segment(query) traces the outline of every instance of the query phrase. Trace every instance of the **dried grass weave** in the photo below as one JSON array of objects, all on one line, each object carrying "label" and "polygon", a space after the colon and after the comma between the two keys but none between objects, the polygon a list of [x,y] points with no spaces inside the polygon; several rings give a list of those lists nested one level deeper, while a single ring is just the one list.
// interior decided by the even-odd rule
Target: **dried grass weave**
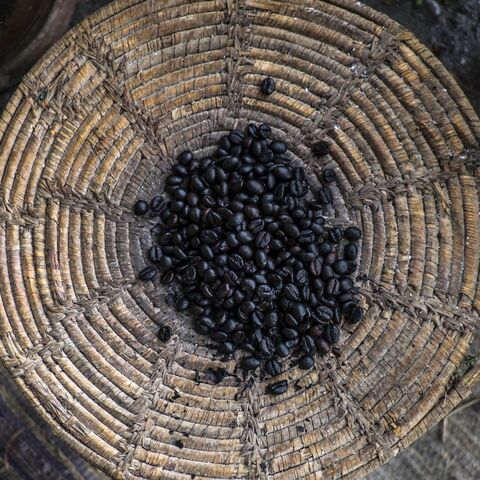
[{"label": "dried grass weave", "polygon": [[[57,43],[23,81],[0,119],[0,356],[26,396],[59,437],[89,461],[116,479],[266,479],[271,480],[359,478],[405,448],[461,401],[480,378],[479,367],[462,368],[463,359],[479,325],[480,291],[477,287],[480,257],[479,186],[479,119],[450,74],[414,36],[388,18],[352,0],[265,0],[161,1],[119,0],[91,17]],[[232,373],[234,362],[222,363],[188,327],[187,321],[164,304],[165,287],[135,280],[150,239],[151,221],[134,219],[130,209],[135,199],[156,193],[173,158],[187,146],[198,153],[206,152],[222,132],[248,121],[270,122],[276,134],[289,138],[293,157],[305,163],[314,182],[317,166],[332,165],[340,176],[335,203],[338,217],[362,227],[360,285],[367,310],[364,322],[344,334],[341,355],[318,359],[314,371],[287,370],[282,376],[297,384],[280,397],[265,396],[261,382],[241,386],[230,374],[219,385],[212,382],[211,369],[225,367]],[[310,144],[322,138],[332,143],[331,155],[319,161],[310,152]],[[159,323],[171,324],[176,334],[166,347],[155,338]],[[269,97],[262,96],[257,85],[266,74],[277,80],[277,91]]]}]

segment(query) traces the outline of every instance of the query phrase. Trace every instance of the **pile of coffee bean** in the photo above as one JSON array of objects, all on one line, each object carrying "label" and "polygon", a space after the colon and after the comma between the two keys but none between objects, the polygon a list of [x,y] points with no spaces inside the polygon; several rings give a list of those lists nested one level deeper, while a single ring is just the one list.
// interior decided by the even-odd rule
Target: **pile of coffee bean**
[{"label": "pile of coffee bean", "polygon": [[[239,349],[244,352],[239,365],[244,371],[260,369],[261,376],[275,376],[282,372],[283,359],[291,358],[302,369],[309,369],[314,365],[314,353],[326,354],[339,339],[343,318],[355,323],[362,319],[363,311],[359,305],[353,280],[361,232],[355,225],[342,229],[327,222],[326,208],[334,201],[330,185],[336,178],[334,169],[325,169],[322,173],[320,187],[313,193],[306,180],[305,169],[290,159],[284,141],[270,140],[271,128],[268,124],[249,124],[244,131],[234,129],[220,139],[213,157],[198,158],[190,151],[181,152],[166,181],[165,194],[154,197],[149,203],[140,199],[134,206],[135,214],[159,217],[158,231],[148,254],[151,265],[141,271],[139,277],[148,281],[155,280],[160,271],[162,283],[176,285],[177,293],[168,295],[167,302],[193,318],[193,327],[200,335],[207,335],[215,342],[220,353],[230,355]],[[283,381],[270,385],[269,390],[273,395],[283,393],[289,386]],[[312,149],[318,155],[327,155],[329,143],[319,141]],[[172,333],[169,326],[161,326],[158,337],[166,342]]]}]

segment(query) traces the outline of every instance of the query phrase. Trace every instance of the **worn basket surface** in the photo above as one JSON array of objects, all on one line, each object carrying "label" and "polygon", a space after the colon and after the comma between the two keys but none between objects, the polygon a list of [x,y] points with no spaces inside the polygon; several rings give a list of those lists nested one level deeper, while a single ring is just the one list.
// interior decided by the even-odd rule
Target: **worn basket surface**
[{"label": "worn basket surface", "polygon": [[[480,377],[479,368],[466,368],[462,361],[479,325],[480,291],[477,287],[480,257],[479,186],[479,119],[455,82],[434,56],[402,27],[358,2],[347,0],[233,1],[119,0],[91,17],[61,40],[25,78],[0,119],[0,356],[22,390],[58,436],[88,460],[116,479],[302,479],[359,478],[410,444],[465,397]],[[130,211],[134,200],[160,192],[164,173],[181,149],[206,152],[224,131],[248,121],[269,121],[276,134],[288,137],[293,158],[305,163],[313,183],[319,166],[332,165],[340,178],[334,201],[337,217],[362,227],[360,286],[367,311],[364,322],[343,332],[341,355],[318,359],[312,372],[289,368],[281,377],[291,379],[288,392],[278,397],[265,395],[263,383],[241,384],[230,374],[216,385],[211,370],[223,366],[232,374],[235,362],[223,363],[191,329],[187,318],[174,312],[163,300],[168,287],[136,281],[136,274],[144,264],[143,252],[151,240],[151,220],[135,218]],[[322,138],[332,143],[331,155],[318,161],[310,152],[311,143]],[[160,323],[172,324],[175,335],[166,346],[155,338]],[[277,91],[267,98],[257,87],[266,74],[277,80]]]}]

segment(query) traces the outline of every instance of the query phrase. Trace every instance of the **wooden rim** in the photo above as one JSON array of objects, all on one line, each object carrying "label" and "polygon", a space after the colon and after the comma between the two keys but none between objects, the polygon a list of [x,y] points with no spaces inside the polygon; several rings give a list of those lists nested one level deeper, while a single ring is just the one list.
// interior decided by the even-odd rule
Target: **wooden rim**
[{"label": "wooden rim", "polygon": [[[436,58],[409,33],[388,18],[352,0],[269,1],[118,0],[86,20],[57,43],[24,80],[0,118],[0,356],[22,390],[57,435],[89,461],[117,479],[276,479],[360,478],[410,444],[454,407],[480,378],[478,368],[459,377],[463,358],[479,325],[480,291],[477,286],[480,257],[479,187],[480,121],[459,88]],[[199,153],[208,149],[222,132],[248,121],[269,121],[275,133],[289,137],[292,154],[314,174],[316,166],[332,165],[340,179],[335,203],[338,215],[363,227],[360,274],[366,313],[364,322],[344,334],[341,357],[319,358],[311,373],[292,368],[281,375],[297,386],[279,397],[264,395],[265,384],[240,385],[230,374],[219,385],[211,381],[210,368],[226,367],[231,373],[235,362],[222,363],[188,327],[188,320],[167,307],[162,300],[168,287],[137,282],[136,273],[144,263],[143,252],[150,241],[151,223],[131,215],[133,201],[161,190],[162,176],[176,154],[187,146]],[[331,155],[319,162],[310,154],[310,143],[325,138],[332,144]],[[277,92],[267,98],[258,91],[259,80],[267,74],[277,80]],[[176,334],[166,346],[155,340],[159,323],[169,323]]]}]

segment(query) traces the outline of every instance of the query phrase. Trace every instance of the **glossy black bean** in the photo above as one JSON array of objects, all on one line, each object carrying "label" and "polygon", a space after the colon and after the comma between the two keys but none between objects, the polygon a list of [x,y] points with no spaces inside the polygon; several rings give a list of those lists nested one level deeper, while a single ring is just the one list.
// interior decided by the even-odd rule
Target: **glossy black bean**
[{"label": "glossy black bean", "polygon": [[355,227],[349,227],[344,231],[344,235],[346,239],[352,242],[357,241],[361,238],[362,234],[361,230],[359,228]]},{"label": "glossy black bean", "polygon": [[348,320],[352,323],[359,323],[363,318],[364,312],[362,308],[357,306],[352,309],[348,314]]},{"label": "glossy black bean", "polygon": [[336,273],[340,275],[344,275],[348,273],[349,272],[349,268],[348,263],[344,260],[340,260],[336,261],[333,267],[335,272]]},{"label": "glossy black bean", "polygon": [[252,356],[248,357],[244,357],[241,362],[241,367],[245,370],[253,370],[259,367],[260,365],[260,360],[255,357]]},{"label": "glossy black bean", "polygon": [[309,355],[305,355],[300,359],[299,364],[299,368],[304,369],[302,370],[307,370],[313,367],[314,363],[313,357]]},{"label": "glossy black bean", "polygon": [[257,131],[258,133],[258,137],[262,139],[265,139],[270,137],[271,133],[271,129],[270,125],[266,124],[260,124]]},{"label": "glossy black bean", "polygon": [[336,226],[329,231],[329,239],[334,243],[338,243],[341,241],[342,237],[342,230]]},{"label": "glossy black bean", "polygon": [[338,325],[334,324],[332,324],[327,326],[324,330],[324,338],[328,343],[333,344],[337,343],[340,337],[340,331]]},{"label": "glossy black bean", "polygon": [[267,77],[262,80],[260,87],[262,92],[266,95],[270,95],[275,91],[276,85],[274,80],[270,77]]},{"label": "glossy black bean", "polygon": [[161,325],[157,333],[157,338],[162,341],[166,342],[170,339],[172,334],[172,330],[170,326],[166,325]]},{"label": "glossy black bean", "polygon": [[311,148],[311,149],[315,156],[320,157],[318,158],[323,157],[329,153],[330,151],[330,144],[327,142],[323,141],[319,141],[319,142],[314,143]]},{"label": "glossy black bean", "polygon": [[152,266],[148,267],[146,267],[140,271],[139,276],[140,279],[144,281],[151,281],[155,279],[158,273],[157,268]]},{"label": "glossy black bean", "polygon": [[282,328],[280,331],[283,337],[284,338],[288,340],[293,340],[298,338],[298,331],[293,328]]},{"label": "glossy black bean", "polygon": [[134,205],[133,209],[135,214],[139,216],[143,216],[144,215],[148,212],[149,208],[149,206],[147,202],[143,200],[138,200]]},{"label": "glossy black bean", "polygon": [[348,243],[344,248],[344,259],[352,261],[356,259],[358,254],[358,246],[352,243]]},{"label": "glossy black bean", "polygon": [[285,380],[283,380],[278,382],[268,385],[267,389],[267,393],[269,393],[273,395],[280,395],[285,393],[288,389],[288,382]]},{"label": "glossy black bean", "polygon": [[238,254],[244,258],[246,260],[253,258],[254,254],[253,249],[248,245],[241,245],[241,246],[237,248],[237,250]]}]

